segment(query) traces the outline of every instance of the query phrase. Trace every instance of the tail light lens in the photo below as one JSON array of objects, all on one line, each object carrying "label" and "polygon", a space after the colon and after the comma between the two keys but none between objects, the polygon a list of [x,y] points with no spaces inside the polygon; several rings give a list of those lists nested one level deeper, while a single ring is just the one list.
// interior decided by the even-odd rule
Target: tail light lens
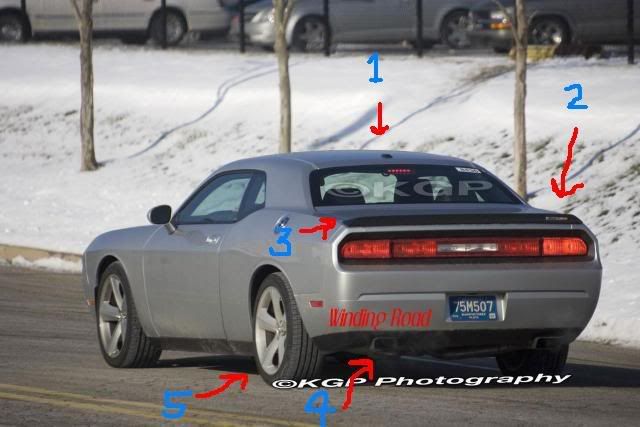
[{"label": "tail light lens", "polygon": [[588,254],[588,247],[583,239],[576,237],[534,237],[530,238],[478,237],[468,238],[405,239],[361,240],[353,240],[342,245],[340,252],[342,259],[379,259],[444,258],[489,257],[535,257],[584,256]]},{"label": "tail light lens", "polygon": [[585,242],[579,238],[543,238],[543,256],[583,256],[588,254],[588,248]]},{"label": "tail light lens", "polygon": [[348,242],[341,247],[341,256],[345,259],[386,259],[391,258],[391,240],[360,240]]}]

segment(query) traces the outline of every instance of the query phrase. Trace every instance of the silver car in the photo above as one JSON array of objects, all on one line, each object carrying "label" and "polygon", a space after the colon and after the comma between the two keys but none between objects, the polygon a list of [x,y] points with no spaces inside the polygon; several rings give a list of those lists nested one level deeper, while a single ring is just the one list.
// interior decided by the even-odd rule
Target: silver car
[{"label": "silver car", "polygon": [[[584,44],[618,44],[627,42],[627,1],[565,0],[526,0],[526,10],[529,21],[529,42],[538,45],[565,45],[573,43]],[[498,52],[507,52],[512,46],[511,23],[503,11],[492,0],[476,3],[470,13],[470,38],[475,42],[488,43]],[[514,0],[502,0],[506,12],[513,17]],[[640,28],[640,13],[635,12],[635,28]],[[636,12],[640,7],[640,0],[634,0]],[[636,42],[640,42],[640,33],[636,31]]]},{"label": "silver car", "polygon": [[407,354],[454,358],[495,355],[503,373],[559,373],[565,364],[569,345],[589,322],[598,301],[602,271],[596,238],[577,217],[532,208],[488,171],[474,163],[453,158],[411,152],[337,151],[275,155],[236,161],[214,172],[174,213],[168,205],[158,206],[149,212],[150,225],[109,232],[94,239],[83,256],[84,295],[96,316],[98,337],[105,361],[116,368],[153,366],[164,348],[254,356],[259,371],[265,380],[316,378],[325,356],[339,354]]},{"label": "silver car", "polygon": [[[25,2],[25,11],[21,7],[21,0],[0,0],[0,41],[23,41],[34,35],[58,33],[77,33],[78,27],[70,0],[29,0]],[[150,38],[159,43],[162,41],[161,0],[94,0],[94,30],[96,34],[106,34],[118,36],[126,42],[143,42]],[[167,0],[167,44],[172,45],[179,43],[188,31],[211,32],[225,31],[229,28],[231,16],[225,7],[236,4],[238,0]]]},{"label": "silver car", "polygon": [[[416,40],[416,2],[412,0],[330,0],[329,26],[324,18],[322,0],[297,0],[294,7],[286,32],[289,45],[300,51],[318,51],[322,49],[327,32],[330,31],[332,43],[390,43]],[[467,36],[468,24],[468,13],[473,0],[425,0],[423,4],[423,33],[425,44],[442,42],[453,48],[465,47],[469,44]],[[245,15],[245,30],[250,43],[272,48],[275,38],[274,16],[272,0],[264,0],[247,8]]]}]

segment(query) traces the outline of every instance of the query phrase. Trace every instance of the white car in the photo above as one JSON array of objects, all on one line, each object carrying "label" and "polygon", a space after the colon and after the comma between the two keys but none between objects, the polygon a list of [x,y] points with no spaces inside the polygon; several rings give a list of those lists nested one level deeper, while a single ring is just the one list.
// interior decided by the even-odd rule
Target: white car
[{"label": "white car", "polygon": [[[17,42],[27,40],[30,36],[57,33],[76,33],[78,28],[70,0],[0,0],[0,41],[10,41]],[[159,43],[162,41],[162,27],[161,0],[94,0],[94,33],[114,35],[126,42],[144,42],[150,38]],[[226,8],[235,4],[238,0],[167,0],[167,44],[177,45],[189,31],[208,32],[223,32],[229,29],[231,15]]]}]

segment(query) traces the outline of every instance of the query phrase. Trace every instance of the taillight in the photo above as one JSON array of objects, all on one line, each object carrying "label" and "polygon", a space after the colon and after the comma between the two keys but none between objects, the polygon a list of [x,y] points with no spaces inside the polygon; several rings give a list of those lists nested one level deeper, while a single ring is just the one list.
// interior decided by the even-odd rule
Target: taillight
[{"label": "taillight", "polygon": [[355,241],[348,242],[341,247],[341,256],[345,259],[384,259],[391,258],[391,253],[390,248],[391,244],[390,240],[361,240]]},{"label": "taillight", "polygon": [[543,238],[543,256],[583,256],[588,254],[588,248],[585,242],[579,238]]},{"label": "taillight", "polygon": [[581,238],[573,237],[543,237],[521,238],[489,237],[474,237],[470,238],[430,238],[367,240],[353,240],[342,245],[340,252],[342,259],[375,259],[444,258],[487,257],[531,257],[554,256],[584,256],[588,254],[588,246]]}]

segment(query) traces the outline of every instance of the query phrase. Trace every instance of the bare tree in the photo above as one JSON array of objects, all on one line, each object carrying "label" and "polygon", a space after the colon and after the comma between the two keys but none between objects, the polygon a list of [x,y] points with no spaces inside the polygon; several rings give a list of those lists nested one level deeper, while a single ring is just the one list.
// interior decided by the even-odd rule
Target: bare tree
[{"label": "bare tree", "polygon": [[280,134],[279,153],[286,153],[291,152],[292,146],[292,123],[291,100],[291,88],[289,70],[289,52],[286,37],[286,30],[295,0],[273,0],[276,32],[275,43],[274,49],[277,57],[279,73],[280,99]]},{"label": "bare tree", "polygon": [[81,86],[81,113],[80,117],[81,139],[81,171],[88,171],[96,170],[99,167],[95,157],[94,140],[94,105],[93,86],[94,82],[93,71],[92,46],[93,24],[92,14],[93,10],[93,0],[70,0],[78,23],[80,38]]},{"label": "bare tree", "polygon": [[526,16],[524,0],[516,0],[515,5],[515,19],[511,15],[498,0],[492,0],[499,6],[506,18],[511,24],[511,30],[515,45],[515,59],[516,63],[515,78],[514,115],[514,177],[516,190],[519,195],[526,199],[527,197],[527,162],[526,139],[526,100],[527,90],[526,85],[527,63],[528,31],[528,22]]}]

